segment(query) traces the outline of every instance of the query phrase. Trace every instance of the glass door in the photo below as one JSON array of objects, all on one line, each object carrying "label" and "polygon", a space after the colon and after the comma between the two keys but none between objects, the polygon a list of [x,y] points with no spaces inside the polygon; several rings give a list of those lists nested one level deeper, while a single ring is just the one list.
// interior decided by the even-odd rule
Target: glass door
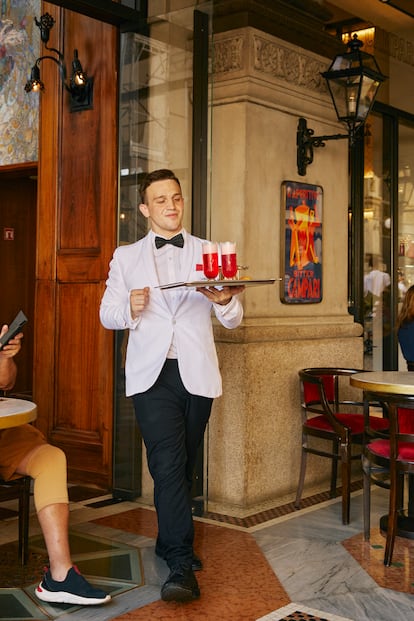
[{"label": "glass door", "polygon": [[[398,310],[400,309],[402,301],[407,290],[414,282],[414,187],[413,183],[414,177],[414,124],[404,121],[399,123],[399,134],[398,193],[398,211],[399,215],[398,238],[398,266],[397,270],[398,286]],[[398,370],[406,371],[406,363],[398,346]]]},{"label": "glass door", "polygon": [[[209,116],[208,107],[208,93],[211,86],[208,57],[208,34],[211,30],[212,1],[200,2],[193,0],[171,0],[168,5],[169,11],[158,14],[160,3],[149,0],[141,5],[141,27],[139,31],[121,33],[120,42],[119,153],[119,175],[118,245],[135,242],[147,233],[147,222],[138,209],[140,201],[139,186],[144,175],[151,170],[162,168],[172,169],[180,180],[186,205],[184,226],[188,230],[200,235],[200,225],[206,224],[205,211],[208,188],[207,158]],[[128,332],[117,332],[115,345],[116,353],[113,496],[124,498],[136,497],[140,494],[141,474],[141,443],[138,435],[131,401],[124,396],[124,363]],[[194,497],[203,494],[203,468],[202,459],[195,477]],[[200,169],[200,162],[204,162],[205,167]],[[206,45],[199,45],[202,39]]]},{"label": "glass door", "polygon": [[385,140],[383,118],[379,115],[371,115],[368,132],[365,138],[364,167],[364,203],[363,207],[364,223],[364,276],[363,281],[364,311],[364,369],[369,370],[382,370],[386,342],[390,332],[391,272],[390,260],[391,234],[389,167],[383,157]]},{"label": "glass door", "polygon": [[414,281],[414,117],[389,106],[379,105],[367,124],[364,153],[363,243],[363,314],[364,336],[364,369],[369,370],[407,370],[398,345],[396,323],[399,309],[407,289]]}]

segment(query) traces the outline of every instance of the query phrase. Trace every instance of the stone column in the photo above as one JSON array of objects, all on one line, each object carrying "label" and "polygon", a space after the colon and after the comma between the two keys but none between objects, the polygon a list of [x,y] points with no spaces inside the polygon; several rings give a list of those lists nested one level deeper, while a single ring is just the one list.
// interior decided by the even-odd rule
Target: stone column
[{"label": "stone column", "polygon": [[[287,180],[320,185],[323,189],[323,300],[316,304],[285,304],[281,302],[279,285],[248,288],[243,295],[245,317],[242,328],[230,332],[217,325],[215,332],[225,392],[215,403],[206,441],[207,448],[206,483],[209,509],[243,516],[265,506],[281,504],[294,498],[298,478],[301,446],[301,421],[298,369],[308,366],[349,366],[361,368],[363,363],[362,327],[354,322],[347,309],[348,233],[348,140],[331,141],[324,149],[318,149],[305,177],[299,177],[296,168],[296,131],[299,116],[304,116],[316,135],[343,133],[321,75],[331,60],[251,27],[244,27],[214,35],[214,86],[213,90],[211,238],[219,240],[231,239],[237,242],[239,261],[249,266],[248,273],[252,278],[282,277],[284,211],[281,199],[281,183]],[[309,457],[305,492],[326,490],[330,464],[321,458]]]}]

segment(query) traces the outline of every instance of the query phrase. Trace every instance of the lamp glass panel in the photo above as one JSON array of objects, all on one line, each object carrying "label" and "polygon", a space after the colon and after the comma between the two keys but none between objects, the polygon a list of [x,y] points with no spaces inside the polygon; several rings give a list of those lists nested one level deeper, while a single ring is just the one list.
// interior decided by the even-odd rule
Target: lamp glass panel
[{"label": "lamp glass panel", "polygon": [[369,54],[364,54],[360,52],[355,52],[336,56],[331,65],[329,71],[357,70],[362,71],[366,68],[373,71],[380,71],[374,57]]},{"label": "lamp glass panel", "polygon": [[357,116],[358,104],[360,92],[360,75],[349,77],[344,77],[328,81],[328,85],[335,108],[337,116],[339,120],[356,118]]},{"label": "lamp glass panel", "polygon": [[336,56],[331,65],[329,69],[329,71],[335,71],[348,70],[351,66],[351,64],[349,56],[345,55],[339,55],[337,56]]},{"label": "lamp glass panel", "polygon": [[41,81],[37,81],[37,80],[32,82],[32,92],[37,92],[44,91],[44,85]]},{"label": "lamp glass panel", "polygon": [[78,72],[74,74],[73,78],[73,82],[74,82],[76,86],[84,86],[86,83],[86,78],[85,74],[81,72]]},{"label": "lamp glass panel", "polygon": [[358,108],[358,112],[357,116],[358,120],[365,120],[368,115],[375,100],[377,92],[380,86],[380,82],[363,74],[361,82],[360,96]]}]

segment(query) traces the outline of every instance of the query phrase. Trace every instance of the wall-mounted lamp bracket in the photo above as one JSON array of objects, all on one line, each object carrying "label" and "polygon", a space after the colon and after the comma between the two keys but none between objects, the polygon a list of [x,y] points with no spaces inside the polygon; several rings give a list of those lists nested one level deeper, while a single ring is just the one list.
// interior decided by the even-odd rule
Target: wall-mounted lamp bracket
[{"label": "wall-mounted lamp bracket", "polygon": [[56,54],[57,58],[50,55],[45,55],[38,58],[37,59],[31,70],[31,75],[25,86],[26,92],[37,91],[44,91],[44,85],[40,77],[40,63],[46,59],[54,61],[58,66],[62,83],[65,89],[69,93],[70,111],[75,112],[93,108],[93,78],[88,77],[84,71],[78,57],[78,51],[74,49],[74,57],[72,63],[72,71],[69,83],[66,82],[66,68],[63,55],[59,50],[47,46],[51,29],[55,23],[54,19],[50,14],[46,13],[37,20],[36,16],[34,19],[36,25],[40,31],[41,40],[47,50]]},{"label": "wall-mounted lamp bracket", "polygon": [[297,133],[297,166],[298,174],[302,176],[306,176],[306,169],[313,161],[313,148],[325,147],[325,142],[329,140],[335,140],[347,138],[351,138],[349,134],[338,134],[330,135],[314,136],[314,130],[307,127],[307,122],[305,118],[301,117],[298,122]]}]

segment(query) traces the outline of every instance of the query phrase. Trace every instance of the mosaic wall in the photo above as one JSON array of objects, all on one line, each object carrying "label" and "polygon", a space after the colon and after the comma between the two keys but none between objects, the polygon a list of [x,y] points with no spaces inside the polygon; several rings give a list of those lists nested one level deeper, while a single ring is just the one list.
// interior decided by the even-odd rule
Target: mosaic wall
[{"label": "mosaic wall", "polygon": [[25,84],[30,75],[30,70],[39,54],[40,44],[39,30],[34,23],[34,17],[40,17],[40,0],[0,0],[0,166],[32,161],[38,161],[38,121],[39,93],[26,93],[24,89]]}]

